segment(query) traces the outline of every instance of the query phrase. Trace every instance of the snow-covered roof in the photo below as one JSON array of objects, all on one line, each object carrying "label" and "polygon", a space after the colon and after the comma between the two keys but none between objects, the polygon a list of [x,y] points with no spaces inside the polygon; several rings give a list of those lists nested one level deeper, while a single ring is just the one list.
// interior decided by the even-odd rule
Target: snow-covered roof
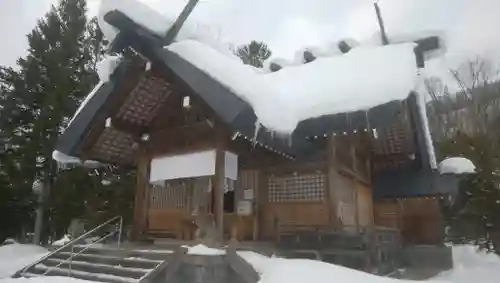
[{"label": "snow-covered roof", "polygon": [[[234,111],[229,111],[226,118],[231,121],[241,117],[236,114],[255,119],[255,133],[259,132],[262,124],[269,131],[290,134],[304,121],[357,111],[365,111],[368,126],[369,109],[392,101],[405,99],[411,91],[415,90],[418,80],[417,67],[415,63],[415,42],[409,42],[384,46],[373,44],[365,46],[351,40],[344,40],[323,48],[311,47],[300,50],[292,63],[276,72],[269,72],[246,65],[225,46],[202,29],[192,29],[190,24],[186,22],[173,44],[167,45],[163,59],[168,58],[164,63],[177,70],[179,77],[188,76],[191,84],[199,82],[200,73],[204,73],[212,85],[210,89],[220,91],[221,86],[226,89],[224,94],[208,93],[199,94],[205,96],[217,96],[218,100],[231,101]],[[120,11],[140,26],[162,38],[166,34],[176,17],[165,17],[149,7],[134,0],[102,0],[99,14],[99,24],[107,39],[111,41],[115,38],[119,31],[104,20],[104,14],[116,10]],[[119,62],[118,58],[108,57],[100,64],[99,71],[101,81],[85,100],[75,114],[74,119],[109,78]],[[435,160],[430,133],[426,135],[431,163]],[[424,106],[422,116],[425,128],[428,129]],[[308,51],[315,60],[307,60],[304,55]],[[346,122],[351,127],[351,120],[346,116]],[[332,119],[325,119],[322,124],[330,123]],[[329,127],[319,127],[327,132]]]},{"label": "snow-covered roof", "polygon": [[442,174],[472,174],[476,172],[476,168],[472,161],[466,158],[460,157],[450,157],[452,158],[447,158],[440,162],[439,165],[439,172]]},{"label": "snow-covered roof", "polygon": [[414,88],[417,80],[414,50],[415,43],[373,47],[358,47],[343,55],[319,58],[307,64],[288,67],[273,73],[259,73],[239,60],[225,56],[209,46],[195,40],[183,40],[166,47],[228,88],[252,106],[261,124],[267,128],[279,132],[292,133],[300,121],[319,116],[367,109],[394,100],[404,100]]},{"label": "snow-covered roof", "polygon": [[[97,18],[99,26],[106,39],[112,42],[118,34],[119,30],[104,20],[104,16],[109,12],[116,10],[125,14],[133,21],[154,34],[162,38],[165,36],[174,23],[179,14],[162,14],[148,6],[148,5],[137,0],[101,0]],[[219,32],[188,17],[176,37],[176,40],[194,39],[209,45],[223,53],[227,56],[236,56],[232,53],[229,45],[221,40]]]}]

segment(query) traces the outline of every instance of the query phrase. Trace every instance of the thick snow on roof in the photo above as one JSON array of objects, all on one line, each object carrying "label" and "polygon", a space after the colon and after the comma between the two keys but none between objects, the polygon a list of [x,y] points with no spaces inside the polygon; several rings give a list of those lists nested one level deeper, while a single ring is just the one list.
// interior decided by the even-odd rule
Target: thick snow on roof
[{"label": "thick snow on roof", "polygon": [[273,73],[258,73],[252,68],[243,64],[240,60],[225,56],[209,46],[194,40],[186,40],[171,44],[168,48],[230,89],[241,98],[251,104],[260,122],[269,129],[284,133],[291,133],[300,121],[323,115],[368,109],[374,106],[394,100],[405,99],[416,84],[417,74],[414,52],[415,43],[411,43],[374,47],[355,47],[347,54],[336,56],[319,58],[308,64],[288,67]]},{"label": "thick snow on roof", "polygon": [[440,162],[439,165],[439,172],[442,174],[470,174],[475,173],[476,168],[472,161],[466,158],[460,157],[450,157],[452,158],[447,158]]},{"label": "thick snow on roof", "polygon": [[[109,24],[104,20],[104,16],[110,11],[117,10],[125,14],[136,23],[160,37],[164,37],[179,15],[172,12],[169,14],[161,14],[144,3],[136,0],[101,0],[97,18],[99,26],[107,40],[113,41],[119,31],[118,29]],[[195,21],[192,17],[188,17],[177,35],[176,40],[181,40],[192,39],[200,41],[211,46],[227,56],[236,56],[231,52],[229,44],[222,42],[220,33],[216,30]]]},{"label": "thick snow on roof", "polygon": [[85,167],[91,168],[95,168],[101,166],[101,162],[91,160],[87,160],[83,162],[82,161],[81,159],[77,157],[69,156],[57,150],[54,150],[52,154],[52,158],[59,163],[64,164],[75,164],[82,165]]}]

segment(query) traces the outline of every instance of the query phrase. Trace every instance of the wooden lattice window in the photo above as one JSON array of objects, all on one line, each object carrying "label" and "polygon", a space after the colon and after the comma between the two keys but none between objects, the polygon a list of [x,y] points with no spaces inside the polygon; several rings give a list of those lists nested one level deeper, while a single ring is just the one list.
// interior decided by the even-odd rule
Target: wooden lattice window
[{"label": "wooden lattice window", "polygon": [[325,175],[321,173],[315,174],[293,175],[275,177],[270,177],[268,185],[269,198],[269,202],[305,201],[319,201],[323,199],[324,195]]}]

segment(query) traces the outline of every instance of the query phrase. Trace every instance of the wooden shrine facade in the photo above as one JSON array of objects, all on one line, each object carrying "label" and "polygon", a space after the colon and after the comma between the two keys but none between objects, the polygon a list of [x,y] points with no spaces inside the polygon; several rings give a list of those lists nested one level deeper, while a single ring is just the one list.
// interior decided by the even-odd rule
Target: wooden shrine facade
[{"label": "wooden shrine facade", "polygon": [[404,101],[393,101],[365,111],[328,115],[302,121],[289,137],[281,137],[262,127],[256,126],[257,118],[251,106],[210,76],[163,47],[161,39],[113,11],[106,19],[121,31],[111,49],[132,48],[142,55],[129,59],[123,59],[108,81],[98,85],[60,138],[56,149],[67,155],[101,162],[137,167],[137,174],[133,226],[135,239],[148,236],[192,239],[196,227],[192,222],[201,211],[213,216],[220,236],[242,240],[277,240],[288,231],[303,230],[315,231],[332,230],[356,233],[378,226],[400,229],[412,236],[411,242],[437,242],[440,227],[438,221],[430,228],[429,219],[439,219],[439,211],[433,207],[432,214],[421,216],[413,204],[404,202],[404,198],[418,199],[436,208],[433,197],[446,194],[454,185],[443,181],[429,165],[429,157],[424,135],[421,114],[418,110],[416,94],[412,92]]}]

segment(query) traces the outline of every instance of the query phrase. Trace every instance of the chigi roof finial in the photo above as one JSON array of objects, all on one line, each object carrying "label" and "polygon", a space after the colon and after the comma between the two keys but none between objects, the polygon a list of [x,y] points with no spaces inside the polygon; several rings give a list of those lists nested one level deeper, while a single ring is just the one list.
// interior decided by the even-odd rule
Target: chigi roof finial
[{"label": "chigi roof finial", "polygon": [[382,44],[384,45],[388,45],[389,43],[386,33],[384,24],[380,9],[378,4],[378,0],[376,0],[375,2],[374,0],[374,5],[377,17],[378,23],[380,28]]}]

